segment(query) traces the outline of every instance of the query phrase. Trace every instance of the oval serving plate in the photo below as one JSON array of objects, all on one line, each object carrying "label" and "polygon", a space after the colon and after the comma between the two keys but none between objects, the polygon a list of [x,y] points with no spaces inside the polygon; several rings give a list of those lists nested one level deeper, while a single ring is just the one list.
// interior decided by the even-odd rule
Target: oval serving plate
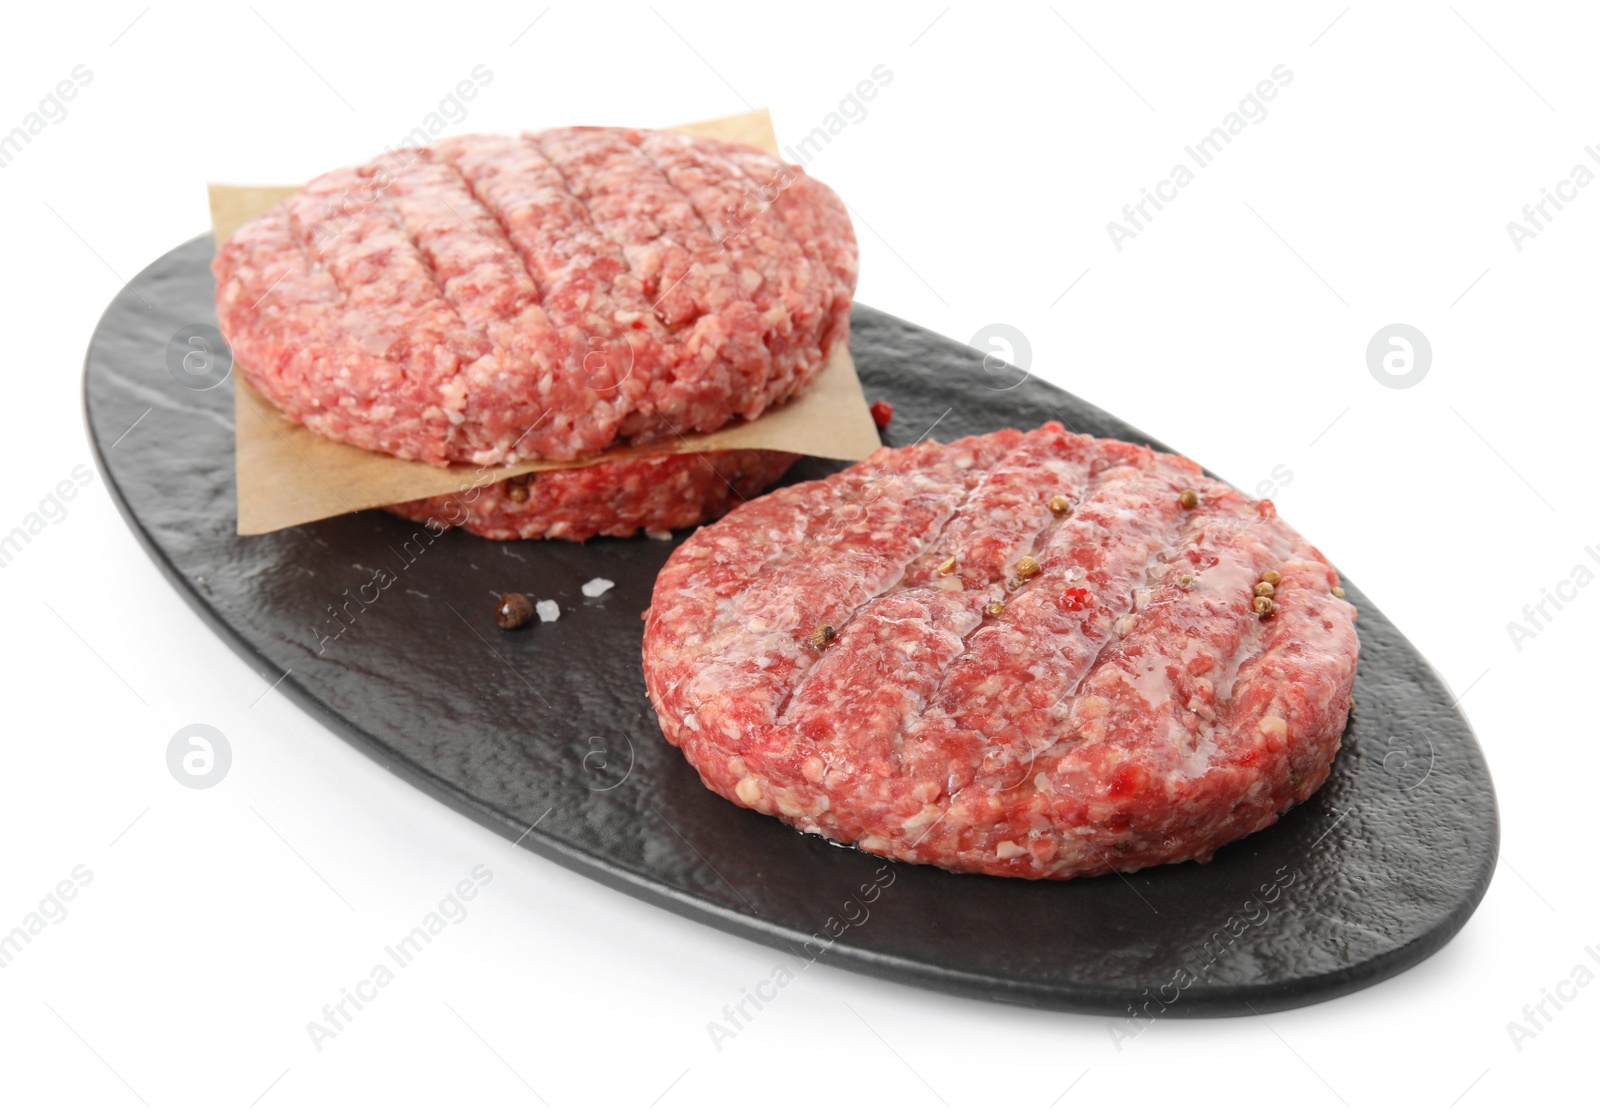
[{"label": "oval serving plate", "polygon": [[[384,767],[522,846],[639,898],[796,956],[943,991],[1040,1007],[1122,1015],[1221,1016],[1306,1005],[1370,985],[1422,961],[1458,932],[1485,892],[1498,855],[1498,817],[1489,773],[1469,726],[1426,661],[1348,581],[1362,645],[1354,712],[1328,784],[1271,828],[1220,850],[1213,861],[1057,884],[964,875],[888,862],[811,837],[716,797],[660,734],[643,689],[640,616],[673,543],[648,539],[497,543],[455,531],[407,548],[418,527],[375,510],[255,537],[236,536],[231,385],[194,391],[167,372],[165,351],[177,328],[214,321],[210,236],[200,236],[158,259],[110,304],[86,357],[85,402],[90,437],[108,487],[140,541],[190,605],[240,654],[298,704]],[[868,396],[895,405],[894,433],[908,442],[932,427],[941,439],[1057,420],[1080,432],[1150,443],[1148,437],[1095,407],[1011,368],[985,368],[980,353],[860,305],[853,312],[852,352]],[[562,620],[506,633],[493,624],[494,597],[524,589],[560,602]],[[381,567],[394,581],[343,625],[329,618]],[[808,458],[787,479],[820,476],[841,466]],[[602,598],[585,599],[578,586],[598,575],[616,583]]]}]

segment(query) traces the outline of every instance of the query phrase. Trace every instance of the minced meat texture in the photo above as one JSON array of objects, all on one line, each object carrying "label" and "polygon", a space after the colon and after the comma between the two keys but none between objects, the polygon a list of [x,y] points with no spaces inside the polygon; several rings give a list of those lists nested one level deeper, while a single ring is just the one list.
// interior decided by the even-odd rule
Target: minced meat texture
[{"label": "minced meat texture", "polygon": [[846,344],[857,248],[846,210],[832,191],[799,169],[748,147],[674,133],[608,128],[565,128],[523,136],[457,136],[324,175],[233,234],[214,260],[219,323],[247,380],[292,419],[333,440],[410,459],[495,465],[535,459],[572,460],[624,443],[643,444],[754,418],[809,385],[835,346]]},{"label": "minced meat texture", "polygon": [[712,520],[770,488],[798,458],[796,454],[762,450],[725,450],[713,452],[627,458],[574,469],[551,469],[450,494],[389,506],[386,510],[411,520],[458,527],[474,534],[498,540],[553,538],[581,542],[597,535],[628,537],[640,531],[659,533],[692,527]]},{"label": "minced meat texture", "polygon": [[[1358,655],[1353,608],[1334,592],[1338,576],[1323,556],[1277,517],[1270,502],[1251,500],[1182,457],[1067,432],[1056,425],[884,451],[827,479],[787,487],[744,505],[683,543],[660,574],[646,619],[644,677],[663,730],[717,793],[803,829],[888,857],[973,872],[1055,880],[1209,857],[1219,846],[1267,826],[1323,784],[1345,725]],[[1265,571],[1278,573],[1269,617],[1257,615],[1255,586]]]}]

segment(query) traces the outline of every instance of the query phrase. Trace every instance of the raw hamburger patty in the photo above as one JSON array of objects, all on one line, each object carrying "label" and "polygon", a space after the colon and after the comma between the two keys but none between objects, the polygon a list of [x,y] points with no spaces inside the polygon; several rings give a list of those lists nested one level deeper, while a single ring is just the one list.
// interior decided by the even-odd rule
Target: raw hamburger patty
[{"label": "raw hamburger patty", "polygon": [[578,469],[553,469],[454,495],[439,496],[390,506],[386,509],[407,519],[458,526],[474,534],[501,540],[557,538],[580,542],[599,534],[627,537],[639,531],[667,531],[694,526],[720,517],[732,507],[765,491],[799,458],[796,454],[758,450],[733,450],[702,454],[685,454],[615,461]]},{"label": "raw hamburger patty", "polygon": [[[1277,517],[1271,503],[1252,501],[1183,458],[1066,432],[1054,422],[1026,434],[1013,431],[884,451],[828,479],[791,486],[744,505],[681,544],[659,576],[646,618],[644,675],[663,730],[718,794],[804,829],[887,857],[971,872],[1058,879],[1209,857],[1217,847],[1267,826],[1323,784],[1346,721],[1358,654],[1353,615],[1325,558]],[[1276,571],[1275,614],[1263,620],[1253,611],[1254,588],[1265,571]]]},{"label": "raw hamburger patty", "polygon": [[520,136],[459,136],[323,175],[234,234],[214,259],[219,323],[248,382],[293,419],[331,439],[413,460],[499,464],[531,459],[574,459],[622,442],[646,442],[754,417],[803,388],[846,338],[858,258],[850,220],[837,195],[802,171],[751,148],[672,132],[570,127]]}]

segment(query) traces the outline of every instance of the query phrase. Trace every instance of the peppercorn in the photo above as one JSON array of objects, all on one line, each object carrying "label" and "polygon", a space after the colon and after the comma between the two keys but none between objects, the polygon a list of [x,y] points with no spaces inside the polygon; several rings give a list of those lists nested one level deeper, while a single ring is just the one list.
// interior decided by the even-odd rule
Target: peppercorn
[{"label": "peppercorn", "polygon": [[1265,620],[1276,613],[1276,605],[1272,599],[1262,596],[1253,598],[1253,607],[1256,614]]},{"label": "peppercorn", "polygon": [[530,494],[526,476],[509,479],[506,483],[506,496],[511,502],[520,504],[527,501]]},{"label": "peppercorn", "polygon": [[1064,591],[1061,598],[1061,606],[1067,610],[1081,610],[1088,607],[1093,601],[1093,595],[1089,590],[1081,586],[1075,586]]},{"label": "peppercorn", "polygon": [[876,426],[881,429],[886,428],[893,419],[893,406],[886,401],[880,400],[872,403],[869,409]]},{"label": "peppercorn", "polygon": [[1254,586],[1253,595],[1259,598],[1271,598],[1275,593],[1275,586],[1270,582],[1263,580]]},{"label": "peppercorn", "polygon": [[1275,570],[1269,569],[1262,572],[1258,577],[1258,581],[1265,582],[1276,586],[1281,580],[1280,574]]},{"label": "peppercorn", "polygon": [[513,592],[501,596],[496,607],[496,619],[499,626],[508,630],[522,627],[530,621],[536,613],[532,602],[526,595]]},{"label": "peppercorn", "polygon": [[957,568],[958,562],[956,556],[952,556],[948,558],[937,567],[937,572],[941,575],[948,575],[954,572]]},{"label": "peppercorn", "polygon": [[1041,570],[1039,562],[1031,556],[1026,556],[1019,560],[1016,566],[1016,575],[1019,580],[1025,581],[1037,576]]},{"label": "peppercorn", "polygon": [[1339,586],[1333,586],[1331,590],[1332,594],[1341,599],[1344,599],[1346,595],[1345,590]]},{"label": "peppercorn", "polygon": [[1049,509],[1054,515],[1063,517],[1072,515],[1073,510],[1072,503],[1064,496],[1058,495],[1051,498],[1048,504]]},{"label": "peppercorn", "polygon": [[836,637],[836,630],[831,624],[821,624],[812,632],[811,641],[817,650],[824,650]]},{"label": "peppercorn", "polygon": [[987,605],[985,611],[991,617],[998,617],[1003,613],[1005,605],[1002,602],[996,601]]},{"label": "peppercorn", "polygon": [[1179,496],[1180,505],[1187,510],[1193,510],[1199,505],[1199,495],[1192,489],[1184,489]]}]

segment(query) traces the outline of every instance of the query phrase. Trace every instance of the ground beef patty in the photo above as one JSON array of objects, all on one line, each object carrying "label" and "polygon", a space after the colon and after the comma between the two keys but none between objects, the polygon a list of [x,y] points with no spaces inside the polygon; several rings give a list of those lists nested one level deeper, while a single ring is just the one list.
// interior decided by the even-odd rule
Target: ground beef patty
[{"label": "ground beef patty", "polygon": [[458,136],[321,176],[235,233],[215,257],[218,319],[247,381],[291,418],[331,439],[409,459],[494,465],[532,459],[571,460],[623,442],[643,443],[754,417],[808,385],[834,347],[845,344],[858,261],[848,213],[832,191],[800,170],[748,147],[671,132],[569,127],[522,136]]},{"label": "ground beef patty", "polygon": [[477,535],[503,540],[557,538],[580,542],[596,535],[629,536],[641,530],[659,532],[690,527],[718,518],[735,506],[767,490],[798,458],[796,454],[759,450],[734,450],[620,460],[582,468],[548,470],[455,494],[417,500],[388,507],[388,511],[412,520],[458,526]]},{"label": "ground beef patty", "polygon": [[[749,503],[684,542],[659,575],[646,619],[643,672],[663,730],[715,792],[803,829],[889,857],[970,872],[1058,879],[1209,857],[1221,845],[1267,826],[1323,784],[1346,721],[1358,654],[1353,615],[1329,563],[1262,501],[1252,501],[1184,459],[1121,442],[1071,434],[1056,425],[884,451],[828,479],[791,486]],[[1263,573],[1275,574],[1271,616],[1260,618],[1253,602]]]}]

